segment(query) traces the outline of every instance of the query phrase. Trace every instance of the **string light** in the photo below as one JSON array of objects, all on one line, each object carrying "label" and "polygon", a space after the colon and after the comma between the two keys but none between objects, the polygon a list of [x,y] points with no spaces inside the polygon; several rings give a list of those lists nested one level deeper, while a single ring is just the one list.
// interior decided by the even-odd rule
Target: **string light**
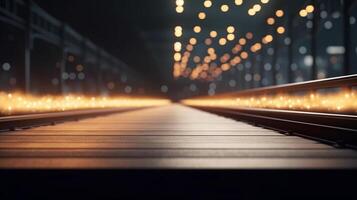
[{"label": "string light", "polygon": [[202,20],[206,19],[206,14],[204,12],[200,12],[198,15],[198,18]]}]

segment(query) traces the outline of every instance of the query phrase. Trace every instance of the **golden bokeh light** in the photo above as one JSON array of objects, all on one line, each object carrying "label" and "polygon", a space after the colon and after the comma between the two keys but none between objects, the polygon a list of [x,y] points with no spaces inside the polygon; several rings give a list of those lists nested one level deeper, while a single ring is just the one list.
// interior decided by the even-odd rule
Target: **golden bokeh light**
[{"label": "golden bokeh light", "polygon": [[265,4],[269,3],[269,0],[261,0],[261,3]]},{"label": "golden bokeh light", "polygon": [[315,12],[314,11],[314,6],[313,5],[309,5],[305,7],[307,8],[305,10],[309,13]]},{"label": "golden bokeh light", "polygon": [[284,15],[284,11],[282,10],[277,10],[275,14],[276,14],[277,17],[283,17]]},{"label": "golden bokeh light", "polygon": [[229,98],[211,99],[198,99],[186,100],[182,101],[183,104],[194,106],[217,107],[233,108],[262,108],[267,109],[290,110],[304,111],[313,112],[311,111],[320,112],[343,113],[357,113],[357,96],[356,91],[349,91],[347,92],[343,91],[339,92],[330,94],[324,94],[314,93],[303,95],[283,95],[285,94],[276,95],[258,96]]},{"label": "golden bokeh light", "polygon": [[237,5],[238,6],[243,4],[243,0],[235,0],[235,5]]},{"label": "golden bokeh light", "polygon": [[279,27],[278,27],[276,31],[277,31],[277,33],[281,34],[285,33],[285,28],[281,26]]},{"label": "golden bokeh light", "polygon": [[174,56],[174,60],[178,62],[179,61],[181,60],[181,54],[179,53],[175,53]]},{"label": "golden bokeh light", "polygon": [[267,19],[267,24],[270,25],[274,25],[275,23],[275,19],[271,17]]},{"label": "golden bokeh light", "polygon": [[182,44],[179,42],[175,42],[174,45],[174,50],[178,52],[181,51],[182,47]]},{"label": "golden bokeh light", "polygon": [[199,26],[195,26],[193,29],[195,33],[200,33],[201,31],[201,27]]},{"label": "golden bokeh light", "polygon": [[196,45],[197,43],[197,39],[195,38],[191,38],[189,41],[190,44],[192,45]]},{"label": "golden bokeh light", "polygon": [[212,6],[212,1],[210,0],[205,0],[204,3],[204,7],[209,8]]},{"label": "golden bokeh light", "polygon": [[232,41],[235,39],[235,35],[231,33],[227,35],[227,40]]},{"label": "golden bokeh light", "polygon": [[214,38],[217,37],[218,33],[215,31],[211,31],[210,33],[210,37]]},{"label": "golden bokeh light", "polygon": [[227,41],[226,38],[220,38],[219,41],[219,43],[221,46],[226,45]]},{"label": "golden bokeh light", "polygon": [[229,10],[229,6],[225,4],[221,5],[221,11],[224,12],[228,12]]},{"label": "golden bokeh light", "polygon": [[235,30],[234,26],[228,26],[227,28],[227,32],[230,33],[236,32],[235,31]]},{"label": "golden bokeh light", "polygon": [[308,13],[305,9],[301,9],[303,10],[300,10],[299,14],[301,17],[305,17],[309,14]]},{"label": "golden bokeh light", "polygon": [[204,12],[200,12],[198,15],[198,18],[202,20],[206,19],[206,14]]},{"label": "golden bokeh light", "polygon": [[170,104],[170,101],[165,99],[143,98],[115,97],[92,97],[76,95],[56,96],[39,96],[27,95],[19,93],[8,93],[0,92],[0,113],[3,115],[8,115],[26,113],[60,112],[65,111],[74,110],[93,109],[114,108],[137,107],[158,106]]},{"label": "golden bokeh light", "polygon": [[184,11],[184,7],[182,6],[177,6],[176,8],[176,12],[179,13],[183,13]]}]

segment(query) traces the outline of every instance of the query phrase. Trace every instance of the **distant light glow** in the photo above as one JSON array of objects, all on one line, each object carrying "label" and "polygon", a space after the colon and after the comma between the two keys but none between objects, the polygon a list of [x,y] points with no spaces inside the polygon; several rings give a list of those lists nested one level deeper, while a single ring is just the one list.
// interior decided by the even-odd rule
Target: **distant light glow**
[{"label": "distant light glow", "polygon": [[204,3],[204,7],[209,8],[212,6],[212,1],[210,0],[205,0]]},{"label": "distant light glow", "polygon": [[239,6],[243,4],[243,0],[235,0],[235,5]]},{"label": "distant light glow", "polygon": [[235,30],[234,26],[228,26],[227,28],[227,32],[230,33],[236,32],[235,31]]},{"label": "distant light glow", "polygon": [[8,115],[24,113],[52,112],[57,112],[73,110],[91,109],[110,108],[140,107],[155,106],[167,105],[171,102],[165,99],[145,98],[116,97],[92,97],[75,95],[57,96],[37,96],[27,95],[19,93],[8,93],[0,92],[0,114],[4,115]]},{"label": "distant light glow", "polygon": [[200,12],[198,15],[198,18],[202,20],[206,19],[206,14],[204,12]]},{"label": "distant light glow", "polygon": [[214,38],[218,36],[216,35],[218,35],[216,31],[211,31],[210,33],[210,37]]},{"label": "distant light glow", "polygon": [[283,17],[284,15],[284,11],[282,10],[277,10],[276,12],[276,16],[279,17]]},{"label": "distant light glow", "polygon": [[262,96],[240,97],[236,97],[216,99],[190,99],[182,101],[182,103],[192,106],[218,107],[231,108],[264,108],[268,109],[289,110],[324,112],[343,113],[357,113],[357,95],[356,91],[344,91],[336,93],[330,94],[326,94],[312,93],[305,95],[301,96],[291,95],[283,95],[285,94],[278,95]]},{"label": "distant light glow", "polygon": [[200,33],[201,31],[201,27],[199,26],[195,26],[193,29],[195,33]]},{"label": "distant light glow", "polygon": [[221,11],[224,12],[228,12],[229,10],[229,6],[225,4],[221,5]]}]

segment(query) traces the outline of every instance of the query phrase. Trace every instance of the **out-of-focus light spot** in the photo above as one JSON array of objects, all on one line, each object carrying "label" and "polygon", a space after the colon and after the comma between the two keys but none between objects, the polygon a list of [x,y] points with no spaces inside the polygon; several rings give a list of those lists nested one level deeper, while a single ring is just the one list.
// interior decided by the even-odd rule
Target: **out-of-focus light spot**
[{"label": "out-of-focus light spot", "polygon": [[240,46],[241,45],[245,45],[246,43],[246,39],[244,38],[240,38],[239,41]]},{"label": "out-of-focus light spot", "polygon": [[309,67],[311,67],[312,66],[314,61],[313,56],[309,55],[306,55],[304,58],[304,64]]},{"label": "out-of-focus light spot", "polygon": [[273,36],[269,34],[265,36],[262,41],[264,44],[267,44],[273,41]]},{"label": "out-of-focus light spot", "polygon": [[195,33],[200,33],[201,31],[201,27],[199,26],[195,26],[193,29]]},{"label": "out-of-focus light spot", "polygon": [[309,13],[315,12],[314,11],[314,6],[313,5],[309,5],[305,7],[307,8],[305,10]]},{"label": "out-of-focus light spot", "polygon": [[275,14],[276,14],[277,17],[283,17],[284,15],[284,11],[282,10],[277,10]]},{"label": "out-of-focus light spot", "polygon": [[281,34],[285,33],[285,28],[281,26],[277,28],[277,33]]},{"label": "out-of-focus light spot", "polygon": [[229,33],[233,33],[235,30],[234,26],[228,26],[227,29],[228,34]]},{"label": "out-of-focus light spot", "polygon": [[330,21],[326,21],[324,24],[325,29],[327,29],[328,30],[333,28],[333,23]]},{"label": "out-of-focus light spot", "polygon": [[182,34],[183,30],[181,26],[176,26],[174,30],[175,32],[175,36],[177,37],[181,37],[183,33]]},{"label": "out-of-focus light spot", "polygon": [[193,60],[195,63],[199,63],[201,60],[199,56],[195,56],[193,59]]},{"label": "out-of-focus light spot", "polygon": [[273,25],[275,23],[275,19],[271,17],[267,19],[267,24],[269,25]]},{"label": "out-of-focus light spot", "polygon": [[211,38],[207,38],[206,40],[205,38],[205,44],[208,46],[212,44],[212,39]]},{"label": "out-of-focus light spot", "polygon": [[210,33],[210,37],[214,38],[217,37],[217,32],[215,31],[211,31]]},{"label": "out-of-focus light spot", "polygon": [[84,66],[80,64],[76,66],[76,70],[79,72],[83,71],[84,67]]},{"label": "out-of-focus light spot", "polygon": [[179,53],[175,53],[174,56],[174,60],[178,62],[179,61],[181,60],[181,54]]},{"label": "out-of-focus light spot", "polygon": [[235,35],[231,33],[227,35],[227,39],[230,41],[233,41],[235,39]]},{"label": "out-of-focus light spot", "polygon": [[255,10],[251,9],[250,10],[249,8],[248,13],[250,16],[254,16],[256,14]]},{"label": "out-of-focus light spot", "polygon": [[124,92],[127,93],[131,93],[132,91],[132,87],[131,86],[127,86],[124,88]]},{"label": "out-of-focus light spot", "polygon": [[238,6],[243,4],[243,0],[235,0],[235,5],[237,5]]},{"label": "out-of-focus light spot", "polygon": [[184,11],[184,7],[182,6],[177,6],[176,8],[176,12],[179,13],[183,13]]},{"label": "out-of-focus light spot", "polygon": [[221,5],[221,11],[224,12],[228,12],[229,10],[229,6],[225,4]]},{"label": "out-of-focus light spot", "polygon": [[205,0],[204,3],[204,7],[209,8],[212,6],[212,1],[210,0]]},{"label": "out-of-focus light spot", "polygon": [[202,20],[206,19],[206,14],[204,12],[200,12],[198,15],[198,18]]},{"label": "out-of-focus light spot", "polygon": [[164,85],[162,85],[161,88],[160,88],[162,93],[167,93],[168,91],[168,86]]},{"label": "out-of-focus light spot", "polygon": [[174,50],[177,52],[181,51],[182,47],[182,46],[181,42],[175,42],[174,45]]},{"label": "out-of-focus light spot", "polygon": [[246,34],[246,38],[250,40],[251,39],[253,38],[253,33],[249,32],[247,33]]},{"label": "out-of-focus light spot", "polygon": [[265,4],[269,3],[269,0],[261,0],[261,3]]},{"label": "out-of-focus light spot", "polygon": [[305,17],[309,14],[308,13],[305,9],[301,9],[303,10],[300,10],[299,14],[301,17]]},{"label": "out-of-focus light spot", "polygon": [[195,38],[191,38],[189,41],[190,44],[192,45],[196,45],[197,43],[197,39]]},{"label": "out-of-focus light spot", "polygon": [[176,5],[179,6],[183,6],[184,4],[184,0],[176,0]]},{"label": "out-of-focus light spot", "polygon": [[257,4],[256,3],[253,7],[253,9],[255,12],[259,12],[261,9],[261,5]]},{"label": "out-of-focus light spot", "polygon": [[219,44],[222,46],[226,44],[227,42],[228,41],[224,38],[220,38],[219,40]]},{"label": "out-of-focus light spot", "polygon": [[85,78],[85,74],[83,72],[79,72],[81,73],[78,73],[78,79],[80,80],[84,80]]},{"label": "out-of-focus light spot", "polygon": [[12,68],[11,67],[10,63],[8,63],[6,62],[2,64],[2,68],[4,71],[8,71]]},{"label": "out-of-focus light spot", "polygon": [[240,54],[240,57],[243,59],[247,59],[248,57],[248,53],[244,51]]},{"label": "out-of-focus light spot", "polygon": [[68,58],[69,63],[70,62],[74,62],[75,61],[75,57],[73,55],[69,55]]}]

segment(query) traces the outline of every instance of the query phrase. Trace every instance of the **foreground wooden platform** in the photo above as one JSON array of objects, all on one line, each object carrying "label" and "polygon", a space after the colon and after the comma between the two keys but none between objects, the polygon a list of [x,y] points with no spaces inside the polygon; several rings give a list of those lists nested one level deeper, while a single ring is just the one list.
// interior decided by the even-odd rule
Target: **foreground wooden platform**
[{"label": "foreground wooden platform", "polygon": [[46,126],[20,131],[0,133],[0,169],[7,169],[119,169],[257,169],[357,169],[357,151],[337,148],[295,136],[287,136],[274,131],[240,122],[179,105],[175,104],[169,106],[145,109],[60,124],[53,126]]}]

